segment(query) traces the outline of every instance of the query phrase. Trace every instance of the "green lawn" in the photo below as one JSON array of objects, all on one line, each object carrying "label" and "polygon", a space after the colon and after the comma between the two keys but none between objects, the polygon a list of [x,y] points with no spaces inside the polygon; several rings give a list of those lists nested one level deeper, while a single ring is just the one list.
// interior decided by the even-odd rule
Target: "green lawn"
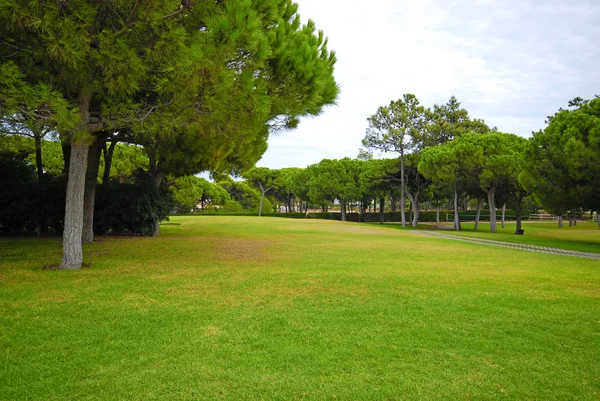
[{"label": "green lawn", "polygon": [[[527,252],[442,239],[373,225],[317,220],[241,217],[174,217],[158,238],[102,238],[85,249],[85,260],[90,266],[78,272],[41,269],[60,261],[61,249],[58,239],[0,239],[0,400],[300,400],[341,399],[345,400],[458,399],[599,400],[600,391],[600,262],[592,260]],[[584,238],[597,242],[598,232]],[[538,229],[526,225],[526,235]]]},{"label": "green lawn", "polygon": [[[514,234],[516,227],[512,220],[502,228],[499,221],[497,225],[497,233],[489,233],[489,223],[484,222],[480,223],[478,231],[474,231],[474,223],[461,223],[462,231],[458,232],[452,231],[452,223],[435,224],[431,223],[420,225],[421,229],[434,229],[443,233],[471,237],[475,237],[494,240],[530,244],[588,252],[600,253],[600,231],[596,222],[578,222],[577,226],[568,226],[567,220],[562,228],[558,228],[557,222],[545,221],[541,222],[531,221],[521,223],[525,232],[523,236],[518,236]],[[398,229],[402,229],[398,223],[391,223],[384,226]],[[407,225],[406,229],[413,229]]]}]

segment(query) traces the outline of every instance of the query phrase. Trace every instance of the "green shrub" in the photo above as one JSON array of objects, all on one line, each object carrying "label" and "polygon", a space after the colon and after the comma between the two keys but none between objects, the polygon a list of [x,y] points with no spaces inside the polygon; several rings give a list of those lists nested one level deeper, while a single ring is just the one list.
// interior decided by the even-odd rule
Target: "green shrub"
[{"label": "green shrub", "polygon": [[[222,212],[228,213],[233,212],[243,212],[244,210],[243,206],[238,202],[234,200],[229,200],[225,202],[225,204],[217,211],[213,213],[215,214],[219,214]],[[206,212],[207,214],[211,212]]]}]

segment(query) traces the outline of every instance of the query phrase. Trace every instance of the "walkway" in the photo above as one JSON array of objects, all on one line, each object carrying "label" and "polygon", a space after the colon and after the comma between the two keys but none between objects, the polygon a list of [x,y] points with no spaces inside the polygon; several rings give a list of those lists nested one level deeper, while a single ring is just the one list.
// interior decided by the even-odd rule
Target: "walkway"
[{"label": "walkway", "polygon": [[600,253],[584,252],[536,245],[519,243],[507,242],[492,240],[477,238],[459,236],[432,231],[423,231],[411,230],[410,232],[417,234],[435,236],[459,241],[482,244],[501,247],[548,254],[553,254],[567,256],[573,256],[583,258],[600,260]]}]

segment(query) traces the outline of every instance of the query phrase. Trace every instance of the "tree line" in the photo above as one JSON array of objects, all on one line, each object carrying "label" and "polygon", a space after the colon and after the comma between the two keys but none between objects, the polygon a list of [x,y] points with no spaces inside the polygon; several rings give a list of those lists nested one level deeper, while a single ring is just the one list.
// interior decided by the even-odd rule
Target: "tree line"
[{"label": "tree line", "polygon": [[[309,204],[325,210],[335,203],[339,205],[342,220],[346,220],[346,213],[354,203],[362,214],[376,202],[381,213],[386,209],[386,199],[391,211],[399,210],[403,227],[407,225],[406,210],[408,206],[413,228],[418,225],[422,201],[438,208],[452,202],[455,230],[461,230],[460,207],[468,200],[475,204],[475,229],[485,203],[490,212],[490,231],[497,232],[496,210],[500,205],[504,211],[507,205],[514,209],[516,224],[515,234],[522,233],[521,218],[523,201],[527,198],[551,213],[558,215],[560,227],[564,216],[570,217],[570,225],[585,211],[597,212],[600,207],[600,99],[585,100],[577,98],[569,102],[569,106],[548,117],[547,126],[534,134],[529,140],[488,127],[483,120],[472,119],[454,96],[445,104],[426,108],[419,104],[415,95],[407,94],[400,99],[378,109],[376,113],[368,118],[368,127],[357,159],[325,160],[307,167],[272,170],[264,167],[250,169],[241,176],[261,194],[261,201],[267,196],[271,203],[289,205],[292,198],[299,201],[300,208],[307,212]],[[374,159],[372,151],[393,154],[394,158]]]}]

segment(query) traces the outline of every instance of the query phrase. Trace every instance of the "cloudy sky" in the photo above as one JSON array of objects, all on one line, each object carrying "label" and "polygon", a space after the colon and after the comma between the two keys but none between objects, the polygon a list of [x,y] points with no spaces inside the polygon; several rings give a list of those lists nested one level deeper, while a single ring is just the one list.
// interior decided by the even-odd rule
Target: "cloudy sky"
[{"label": "cloudy sky", "polygon": [[590,98],[600,91],[600,0],[499,0],[420,0],[416,1],[404,0],[296,0],[303,20],[311,18],[329,39],[329,48],[335,50],[338,58],[335,75],[341,90],[337,106],[328,107],[320,117],[302,120],[298,129],[272,136],[269,141],[269,148],[258,165],[272,168],[303,167],[326,158],[356,157],[367,125],[366,119],[381,106],[401,97],[405,93],[414,93],[425,107],[446,102],[454,94],[473,117],[482,118],[491,126],[527,137],[544,126],[544,118],[576,96]]}]

